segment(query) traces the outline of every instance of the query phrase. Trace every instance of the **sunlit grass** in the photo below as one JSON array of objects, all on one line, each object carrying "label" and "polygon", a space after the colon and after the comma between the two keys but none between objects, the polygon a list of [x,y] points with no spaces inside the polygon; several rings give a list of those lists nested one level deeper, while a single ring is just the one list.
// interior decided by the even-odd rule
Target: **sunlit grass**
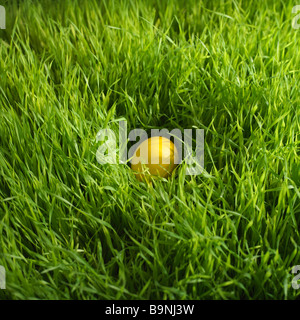
[{"label": "sunlit grass", "polygon": [[[300,263],[299,242],[300,187],[299,148],[299,75],[300,57],[298,53],[300,32],[291,28],[293,2],[263,1],[250,5],[242,1],[103,1],[25,1],[20,4],[16,1],[6,2],[7,30],[0,30],[0,262],[7,270],[6,290],[0,290],[0,298],[7,299],[296,299],[300,292],[292,288],[292,267]],[[110,128],[118,134],[119,119],[127,119],[128,129],[175,128],[197,128],[205,130],[205,171],[200,176],[186,176],[184,163],[169,180],[157,180],[151,186],[138,182],[127,165],[98,165],[96,158],[97,145],[96,134],[102,128]]]}]

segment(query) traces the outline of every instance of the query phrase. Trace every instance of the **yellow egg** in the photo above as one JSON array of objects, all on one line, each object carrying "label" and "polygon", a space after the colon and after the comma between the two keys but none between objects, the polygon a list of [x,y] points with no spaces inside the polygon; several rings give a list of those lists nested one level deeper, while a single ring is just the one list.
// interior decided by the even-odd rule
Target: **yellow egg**
[{"label": "yellow egg", "polygon": [[[149,181],[152,176],[168,177],[177,165],[178,159],[178,153],[177,149],[172,141],[167,138],[158,136],[156,137],[152,137],[142,142],[137,148],[135,152],[131,161],[131,168],[135,173],[138,180],[143,181]],[[148,157],[148,163],[146,160]]]}]

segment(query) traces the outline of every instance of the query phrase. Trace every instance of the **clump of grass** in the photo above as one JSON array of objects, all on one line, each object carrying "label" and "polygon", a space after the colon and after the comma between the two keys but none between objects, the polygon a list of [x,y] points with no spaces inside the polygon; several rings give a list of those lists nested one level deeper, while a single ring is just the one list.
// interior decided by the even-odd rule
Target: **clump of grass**
[{"label": "clump of grass", "polygon": [[[7,289],[0,291],[1,299],[297,299],[300,291],[292,289],[292,266],[299,264],[299,216],[300,210],[299,171],[299,77],[298,32],[291,27],[292,3],[266,1],[250,5],[240,1],[224,1],[219,3],[208,1],[134,1],[66,1],[59,3],[47,1],[6,2],[7,29],[0,32],[0,264],[6,268]],[[96,160],[96,135],[100,128],[110,128],[117,133],[119,119],[126,119],[130,128],[199,128],[205,130],[205,170],[201,176],[186,176],[184,163],[171,179],[155,181],[152,187],[137,181],[127,165],[99,165]]]}]

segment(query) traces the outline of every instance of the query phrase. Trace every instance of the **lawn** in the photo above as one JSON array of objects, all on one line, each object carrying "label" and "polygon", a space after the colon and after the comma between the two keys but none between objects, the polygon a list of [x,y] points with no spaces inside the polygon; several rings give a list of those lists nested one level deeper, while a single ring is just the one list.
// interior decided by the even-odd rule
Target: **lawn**
[{"label": "lawn", "polygon": [[[200,1],[196,0],[170,1],[151,0],[21,1],[0,1],[6,10],[6,30],[0,30],[0,264],[6,271],[6,290],[0,290],[0,299],[219,299],[300,299],[300,290],[292,288],[293,267],[300,264],[300,141],[299,137],[300,127],[300,29],[293,28],[295,1],[244,1],[240,0]],[[202,129],[205,134],[205,159],[203,172],[199,175],[186,175],[186,163],[182,163],[169,179],[157,179],[151,185],[137,181],[129,165],[99,164],[95,156],[100,145],[96,138],[99,129],[108,128],[117,134],[120,120],[127,120],[128,129]]]}]

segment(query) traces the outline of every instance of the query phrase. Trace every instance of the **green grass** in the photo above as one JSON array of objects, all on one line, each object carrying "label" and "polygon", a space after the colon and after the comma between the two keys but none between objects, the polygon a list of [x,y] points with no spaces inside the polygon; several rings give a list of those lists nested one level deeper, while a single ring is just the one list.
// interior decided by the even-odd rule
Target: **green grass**
[{"label": "green grass", "polygon": [[[300,263],[300,196],[299,139],[300,31],[292,28],[294,1],[207,1],[186,0],[182,1],[68,1],[1,1],[6,9],[7,30],[0,30],[0,262],[6,269],[6,290],[0,290],[0,299],[299,299],[300,290],[292,289],[292,267]],[[186,176],[184,163],[170,180],[158,180],[151,186],[137,182],[129,167],[122,165],[99,165],[96,159],[97,148],[96,135],[101,128],[111,128],[117,133],[119,119],[127,119],[128,129],[175,128],[197,128],[205,130],[205,171],[200,176]]]}]

